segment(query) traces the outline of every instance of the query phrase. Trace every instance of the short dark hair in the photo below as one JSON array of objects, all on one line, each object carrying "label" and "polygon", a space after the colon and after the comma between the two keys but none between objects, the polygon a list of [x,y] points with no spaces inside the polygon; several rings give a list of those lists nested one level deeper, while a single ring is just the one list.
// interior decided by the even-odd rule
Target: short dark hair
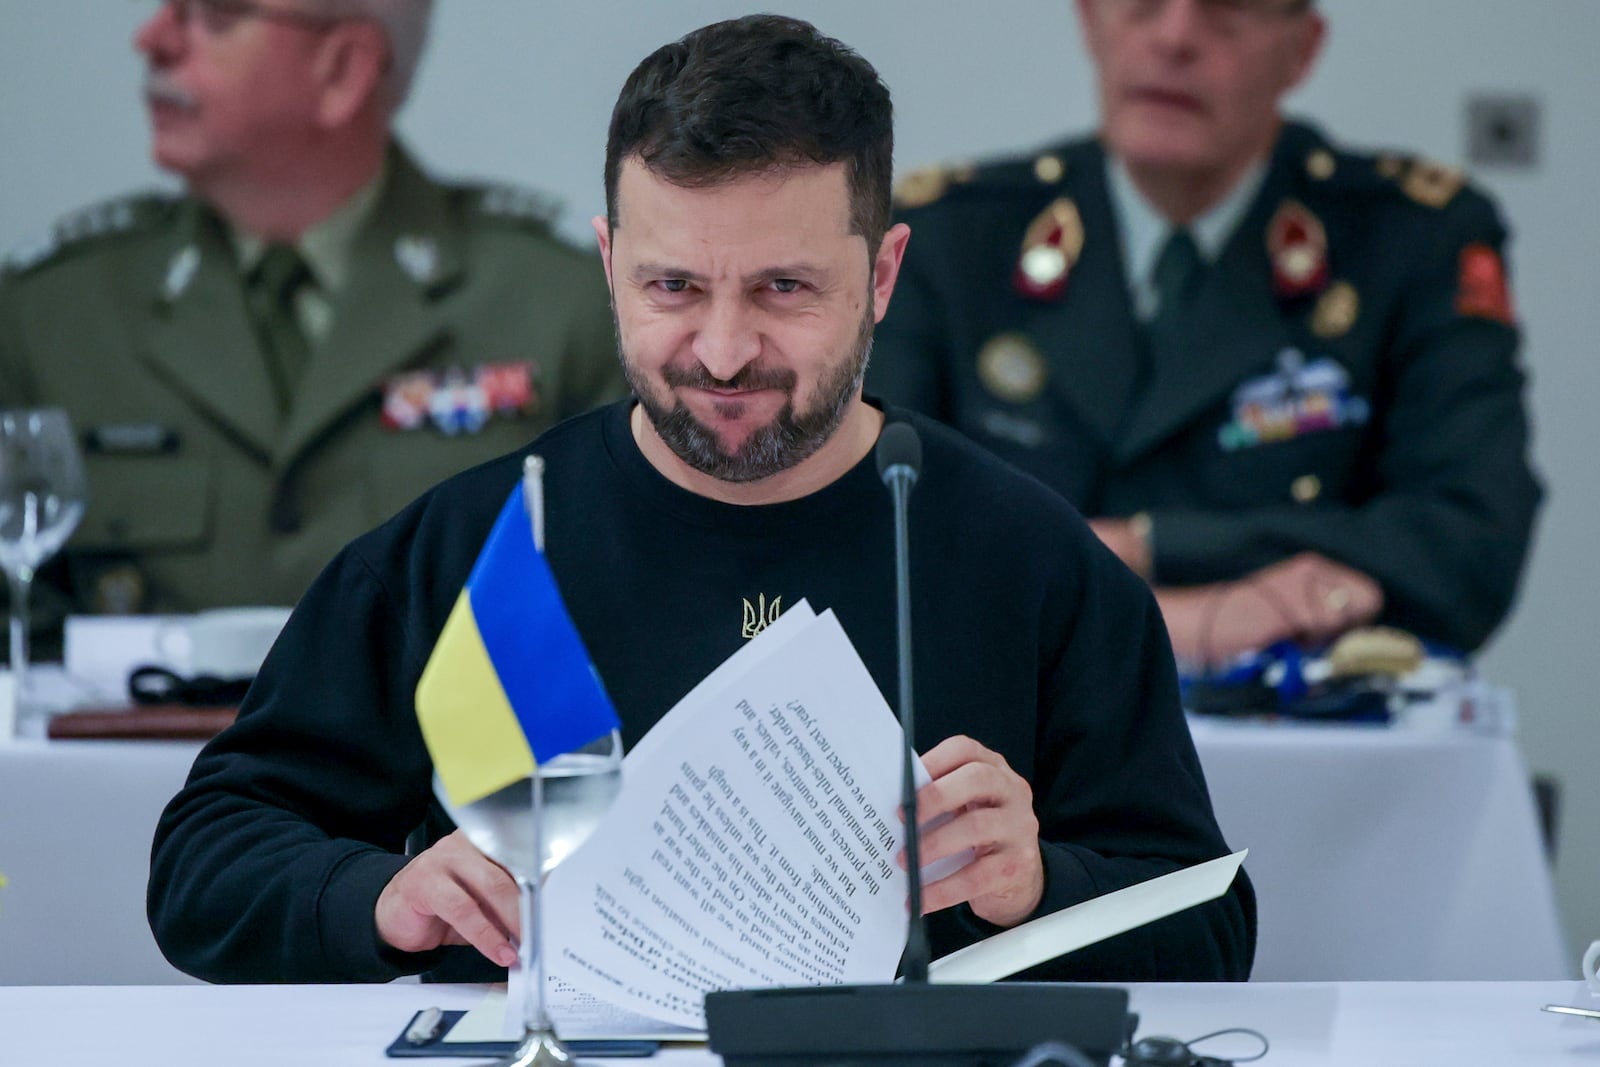
[{"label": "short dark hair", "polygon": [[888,89],[872,66],[856,52],[802,20],[772,15],[753,15],[705,26],[652,53],[628,76],[614,109],[609,129],[605,167],[605,189],[609,226],[618,226],[617,185],[623,162],[633,156],[654,174],[683,187],[709,186],[743,175],[801,165],[845,163],[851,200],[850,223],[874,252],[890,224],[893,144],[892,106]]}]

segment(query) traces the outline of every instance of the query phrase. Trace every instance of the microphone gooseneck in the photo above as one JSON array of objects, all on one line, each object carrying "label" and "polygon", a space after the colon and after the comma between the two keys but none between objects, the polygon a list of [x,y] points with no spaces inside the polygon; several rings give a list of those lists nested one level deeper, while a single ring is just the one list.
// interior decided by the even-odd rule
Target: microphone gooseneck
[{"label": "microphone gooseneck", "polygon": [[907,942],[904,958],[904,976],[907,983],[927,983],[931,953],[923,913],[919,823],[914,772],[915,748],[915,721],[913,697],[908,519],[909,496],[921,470],[921,442],[914,428],[906,422],[886,424],[876,447],[876,463],[881,478],[892,494],[894,513],[897,613],[897,648],[899,696],[899,716],[904,735],[901,802],[905,814],[909,917]]}]

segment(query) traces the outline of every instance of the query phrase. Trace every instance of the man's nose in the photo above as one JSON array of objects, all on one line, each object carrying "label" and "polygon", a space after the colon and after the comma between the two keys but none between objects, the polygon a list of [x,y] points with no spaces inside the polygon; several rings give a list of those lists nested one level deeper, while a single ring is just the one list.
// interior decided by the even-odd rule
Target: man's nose
[{"label": "man's nose", "polygon": [[1171,50],[1182,50],[1193,45],[1206,27],[1206,13],[1203,9],[1202,0],[1163,0],[1152,17],[1151,31],[1158,45]]},{"label": "man's nose", "polygon": [[175,3],[162,2],[145,22],[137,30],[133,42],[136,49],[154,63],[162,64],[170,61],[181,51],[185,39],[182,20]]},{"label": "man's nose", "polygon": [[712,376],[719,381],[728,381],[760,355],[761,339],[750,311],[732,298],[711,302],[696,333],[692,347],[693,354]]}]

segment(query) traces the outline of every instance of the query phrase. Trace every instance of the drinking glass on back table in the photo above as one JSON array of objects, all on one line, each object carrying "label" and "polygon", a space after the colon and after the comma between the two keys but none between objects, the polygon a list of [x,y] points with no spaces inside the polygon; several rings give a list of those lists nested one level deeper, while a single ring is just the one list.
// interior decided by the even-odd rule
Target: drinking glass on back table
[{"label": "drinking glass on back table", "polygon": [[58,408],[0,410],[0,566],[8,579],[10,616],[9,633],[10,661],[18,720],[37,709],[28,682],[29,603],[32,582],[40,566],[60,549],[83,517],[87,496],[86,477],[72,427],[64,411]]}]

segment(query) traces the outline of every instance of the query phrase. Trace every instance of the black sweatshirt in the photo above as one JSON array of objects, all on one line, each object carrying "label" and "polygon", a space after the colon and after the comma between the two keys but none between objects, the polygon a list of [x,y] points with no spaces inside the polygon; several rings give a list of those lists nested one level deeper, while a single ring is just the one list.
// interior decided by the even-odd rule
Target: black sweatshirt
[{"label": "black sweatshirt", "polygon": [[[378,941],[373,908],[415,829],[430,841],[451,828],[431,798],[431,767],[414,714],[413,691],[433,644],[522,465],[521,452],[454,476],[339,554],[304,596],[243,703],[238,720],[205,748],[157,827],[147,907],[161,950],[184,971],[215,981],[300,982],[383,980],[423,970],[450,980],[493,980],[504,974],[470,948],[401,955]],[[1167,633],[1148,588],[1108,553],[1064,499],[927,418],[890,410],[916,426],[924,444],[923,472],[910,501],[918,751],[960,732],[999,752],[1033,787],[1047,877],[1040,914],[1227,852],[1180,707]],[[619,712],[630,747],[686,692],[745,642],[753,623],[804,598],[819,612],[832,607],[882,692],[897,693],[892,508],[871,455],[825,489],[794,502],[754,507],[723,504],[677,488],[652,468],[635,446],[624,402],[559,425],[530,446],[546,459],[547,554],[569,609]],[[1246,979],[1256,940],[1254,895],[1243,873],[1223,898],[1042,965],[1027,977],[1117,981]],[[930,917],[932,948],[940,956],[994,931],[962,905]]]}]

